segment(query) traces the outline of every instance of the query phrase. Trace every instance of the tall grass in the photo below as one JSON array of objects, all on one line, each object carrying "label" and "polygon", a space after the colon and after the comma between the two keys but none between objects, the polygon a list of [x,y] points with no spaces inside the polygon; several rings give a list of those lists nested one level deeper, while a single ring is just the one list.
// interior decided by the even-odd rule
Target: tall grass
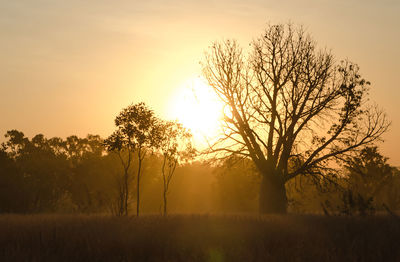
[{"label": "tall grass", "polygon": [[391,217],[382,216],[362,218],[307,216],[234,216],[178,215],[164,217],[156,216],[129,217],[45,215],[2,215],[0,219],[0,261],[400,261],[400,222]]}]

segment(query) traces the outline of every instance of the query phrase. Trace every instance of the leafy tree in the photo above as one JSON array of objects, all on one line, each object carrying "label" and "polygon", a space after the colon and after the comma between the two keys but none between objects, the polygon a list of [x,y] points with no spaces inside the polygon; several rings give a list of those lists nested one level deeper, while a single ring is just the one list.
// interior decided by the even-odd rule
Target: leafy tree
[{"label": "leafy tree", "polygon": [[[331,53],[325,50],[318,50],[315,41],[301,28],[290,25],[268,25],[263,35],[252,43],[250,53],[246,56],[236,41],[228,40],[221,43],[214,43],[207,54],[203,67],[204,76],[226,106],[223,137],[210,147],[210,151],[216,154],[225,153],[241,155],[252,159],[262,177],[260,188],[259,208],[261,213],[286,213],[287,199],[285,186],[286,182],[302,174],[325,174],[319,170],[328,167],[331,160],[339,158],[379,139],[387,129],[389,124],[384,113],[376,107],[367,105],[367,91],[370,83],[361,77],[358,66],[348,61],[337,63]],[[288,164],[292,161],[298,162],[297,166],[291,171]]]},{"label": "leafy tree", "polygon": [[21,182],[21,188],[28,204],[26,205],[27,211],[31,211],[35,212],[42,211],[54,211],[58,206],[58,202],[66,192],[69,184],[68,173],[68,164],[65,155],[55,153],[53,144],[41,134],[35,136],[30,140],[21,132],[14,130],[6,132],[7,141],[2,145],[6,151],[13,160],[20,171],[23,175]]},{"label": "leafy tree", "polygon": [[29,197],[26,193],[23,173],[14,160],[9,155],[5,150],[7,148],[1,148],[0,151],[0,212],[4,213],[17,212],[26,212],[29,208]]},{"label": "leafy tree", "polygon": [[344,202],[349,213],[357,212],[364,215],[368,210],[381,209],[384,205],[392,209],[398,208],[400,204],[400,195],[398,192],[400,188],[398,170],[387,163],[388,159],[380,154],[376,146],[363,148],[359,155],[351,157],[347,159],[345,167],[348,172],[346,181],[347,187]]},{"label": "leafy tree", "polygon": [[171,121],[166,121],[159,126],[161,134],[161,137],[159,146],[162,153],[163,159],[161,171],[162,171],[163,187],[163,214],[166,215],[167,213],[167,197],[170,183],[175,172],[175,170],[178,164],[188,160],[195,155],[195,151],[192,146],[191,141],[191,133],[179,123]]},{"label": "leafy tree", "polygon": [[114,182],[115,172],[119,172],[120,163],[115,154],[105,154],[105,148],[103,144],[104,141],[97,135],[89,135],[84,138],[79,138],[75,136],[70,136],[63,143],[67,148],[66,152],[70,166],[70,177],[71,182],[69,186],[68,195],[75,211],[82,212],[104,212],[110,205],[110,199],[113,199],[114,188],[110,186]]},{"label": "leafy tree", "polygon": [[109,201],[115,188],[110,187],[113,172],[118,172],[119,164],[113,154],[106,154],[102,139],[96,135],[89,135],[83,139],[76,136],[71,136],[66,139],[55,137],[49,139],[40,134],[35,136],[31,139],[25,137],[24,133],[17,130],[10,130],[5,134],[6,140],[2,145],[0,151],[0,212],[104,212],[109,206]]},{"label": "leafy tree", "polygon": [[158,146],[161,138],[158,126],[158,120],[155,116],[153,111],[147,107],[144,103],[140,103],[131,105],[121,111],[114,121],[117,129],[105,142],[109,151],[117,152],[124,170],[124,178],[123,183],[119,185],[120,189],[120,209],[118,213],[120,215],[128,215],[129,185],[129,169],[132,163],[134,153],[137,153],[138,159],[138,167],[136,175],[137,184],[136,185],[136,214],[139,215],[140,207],[140,181],[143,161],[145,158],[148,151]]},{"label": "leafy tree", "polygon": [[10,157],[15,158],[19,156],[24,149],[29,143],[29,139],[25,137],[24,133],[17,130],[11,130],[6,132],[5,137],[7,140],[6,142],[2,143],[2,146],[4,151],[8,151],[8,153]]},{"label": "leafy tree", "polygon": [[105,143],[108,150],[117,154],[121,163],[123,167],[123,175],[122,180],[118,178],[116,180],[118,191],[118,195],[116,203],[113,212],[120,216],[124,215],[128,215],[128,202],[130,194],[129,187],[130,178],[130,174],[129,170],[132,163],[133,157],[136,147],[131,134],[127,132],[123,132],[119,129],[116,131],[105,140]]}]

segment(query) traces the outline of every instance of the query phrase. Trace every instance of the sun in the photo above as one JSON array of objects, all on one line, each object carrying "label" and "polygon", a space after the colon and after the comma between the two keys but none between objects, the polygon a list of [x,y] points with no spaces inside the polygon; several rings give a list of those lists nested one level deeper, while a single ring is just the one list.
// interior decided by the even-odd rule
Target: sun
[{"label": "sun", "polygon": [[179,88],[177,90],[170,102],[170,115],[173,119],[177,119],[181,123],[187,128],[190,129],[195,139],[199,143],[203,143],[207,140],[216,137],[220,128],[220,120],[223,115],[223,104],[215,93],[213,89],[206,84],[205,81],[199,78],[193,78],[188,80]]}]

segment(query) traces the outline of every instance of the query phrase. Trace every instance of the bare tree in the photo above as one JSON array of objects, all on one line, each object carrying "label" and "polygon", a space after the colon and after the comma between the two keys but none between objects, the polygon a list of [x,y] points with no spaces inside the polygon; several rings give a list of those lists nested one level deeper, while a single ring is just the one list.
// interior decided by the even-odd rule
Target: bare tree
[{"label": "bare tree", "polygon": [[169,192],[169,186],[176,169],[177,165],[183,162],[188,160],[194,156],[195,152],[192,146],[191,139],[192,136],[190,132],[179,123],[171,121],[166,121],[160,126],[162,138],[159,145],[163,156],[162,170],[163,186],[163,215],[167,215],[167,196]]},{"label": "bare tree", "polygon": [[263,35],[251,44],[251,51],[245,56],[236,41],[228,40],[221,43],[214,43],[207,54],[203,67],[204,76],[226,106],[223,137],[210,147],[210,152],[238,154],[252,159],[262,176],[259,204],[261,213],[279,213],[286,212],[287,202],[285,183],[299,175],[309,175],[323,174],[319,168],[329,167],[329,161],[339,159],[362,146],[377,141],[390,125],[384,113],[375,106],[369,106],[366,99],[369,83],[360,76],[358,66],[348,61],[336,62],[329,51],[316,49],[316,44],[303,28],[289,25],[269,25]]}]

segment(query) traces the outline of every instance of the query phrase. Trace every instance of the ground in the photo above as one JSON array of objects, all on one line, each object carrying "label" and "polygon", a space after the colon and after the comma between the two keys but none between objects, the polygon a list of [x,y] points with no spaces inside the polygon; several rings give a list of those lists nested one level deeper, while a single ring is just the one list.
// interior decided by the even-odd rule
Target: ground
[{"label": "ground", "polygon": [[279,216],[189,215],[122,217],[83,215],[1,215],[0,220],[0,261],[400,261],[400,222],[397,218],[387,216],[365,217],[336,217],[283,215]]}]

